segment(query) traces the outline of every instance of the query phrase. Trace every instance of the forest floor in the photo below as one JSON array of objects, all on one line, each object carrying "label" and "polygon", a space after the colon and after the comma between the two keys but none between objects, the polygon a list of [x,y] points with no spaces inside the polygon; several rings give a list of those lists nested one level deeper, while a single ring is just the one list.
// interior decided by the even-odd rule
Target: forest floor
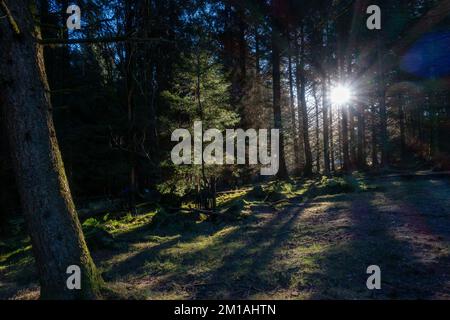
[{"label": "forest floor", "polygon": [[[450,179],[445,177],[423,175],[416,177],[396,175],[375,178],[351,177],[351,188],[322,181],[299,185],[281,186],[279,193],[284,196],[272,202],[249,199],[249,190],[242,190],[228,196],[222,203],[239,203],[243,205],[238,219],[226,221],[212,221],[202,218],[193,222],[181,219],[161,219],[155,227],[154,214],[145,214],[106,224],[114,237],[111,245],[91,250],[95,260],[111,288],[123,298],[138,299],[403,299],[450,299]],[[24,247],[0,256],[0,299],[36,299],[39,291],[29,246],[24,241]],[[382,290],[368,291],[366,268],[371,265],[379,265],[382,272]]]}]

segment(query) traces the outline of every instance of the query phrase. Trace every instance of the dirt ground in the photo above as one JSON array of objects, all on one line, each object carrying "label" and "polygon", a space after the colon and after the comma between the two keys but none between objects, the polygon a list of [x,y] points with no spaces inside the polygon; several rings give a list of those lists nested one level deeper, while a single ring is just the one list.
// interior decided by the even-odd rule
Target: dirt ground
[{"label": "dirt ground", "polygon": [[[372,181],[380,187],[373,191],[320,196],[302,203],[294,202],[280,210],[264,204],[253,204],[249,217],[242,221],[228,224],[200,223],[188,230],[176,229],[151,231],[144,225],[115,237],[120,244],[116,249],[95,251],[93,255],[107,282],[125,298],[152,299],[450,299],[450,182],[448,178],[430,177],[409,178],[392,176]],[[23,253],[18,257],[9,259],[0,265],[0,299],[33,299],[39,296],[30,254]],[[382,290],[371,291],[366,288],[366,268],[371,265],[380,265]]]}]

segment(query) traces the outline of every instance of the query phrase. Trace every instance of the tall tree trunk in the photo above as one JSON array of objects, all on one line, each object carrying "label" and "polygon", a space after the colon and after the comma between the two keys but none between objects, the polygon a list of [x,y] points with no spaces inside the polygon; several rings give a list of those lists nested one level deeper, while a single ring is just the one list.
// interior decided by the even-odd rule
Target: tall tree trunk
[{"label": "tall tree trunk", "polygon": [[[329,129],[328,110],[329,108],[327,96],[327,91],[326,78],[325,74],[322,78],[322,111],[323,133],[323,148],[324,168],[324,172],[326,175],[330,175],[330,152]],[[331,130],[332,132],[332,127]]]},{"label": "tall tree trunk", "polygon": [[351,169],[351,165],[349,153],[349,141],[348,120],[348,111],[349,111],[347,106],[343,106],[341,111],[342,111],[341,129],[342,131],[342,142],[343,164],[343,169],[344,171],[348,171]]},{"label": "tall tree trunk", "polygon": [[378,97],[379,101],[380,123],[380,133],[381,155],[381,166],[384,167],[388,165],[388,145],[387,122],[386,97],[386,90],[384,78],[383,57],[383,45],[382,36],[379,32],[377,35],[377,42],[378,64]]},{"label": "tall tree trunk", "polygon": [[[155,56],[155,51],[166,50],[157,45],[146,42],[137,44],[130,43],[126,45],[127,62],[132,62],[127,78],[133,97],[131,104],[132,114],[129,121],[135,135],[132,149],[135,150],[134,161],[135,173],[134,194],[138,196],[141,187],[151,188],[161,173],[159,157],[159,144],[157,122],[157,105],[156,101],[159,91],[164,89],[166,81],[165,77],[160,75],[169,71],[162,67],[165,61],[159,61]],[[153,30],[155,15],[169,11],[170,4],[164,9],[160,3],[156,3],[152,0],[135,1],[134,7],[129,7],[127,17],[126,26],[128,33],[135,32],[137,37],[144,38],[149,38],[163,34],[168,39],[173,40],[173,33],[163,24],[161,28]],[[145,159],[138,155],[139,150],[141,154],[145,154]],[[146,166],[146,162],[151,164],[151,170]],[[136,211],[131,205],[131,210]]]},{"label": "tall tree trunk", "polygon": [[401,160],[405,159],[406,151],[406,139],[405,118],[405,114],[403,104],[403,100],[401,94],[398,96],[399,120],[400,138],[400,142]]},{"label": "tall tree trunk", "polygon": [[260,78],[260,58],[261,54],[260,49],[260,37],[258,28],[258,24],[255,28],[255,67],[256,79],[259,80]]},{"label": "tall tree trunk", "polygon": [[342,171],[344,167],[343,154],[343,139],[342,134],[343,136],[342,129],[342,117],[339,117],[342,115],[341,106],[338,110],[337,114],[338,114],[337,120],[337,124],[338,142],[338,158],[341,165],[341,169]]},{"label": "tall tree trunk", "polygon": [[[342,155],[342,169],[345,171],[349,171],[351,166],[350,164],[349,145],[349,130],[348,125],[349,109],[349,105],[341,105],[341,123],[340,121],[341,130],[340,128]],[[344,48],[345,30],[344,20],[342,16],[337,22],[337,52],[338,70],[338,74],[339,82],[342,83],[346,80],[345,68],[346,62],[346,56]]]},{"label": "tall tree trunk", "polygon": [[309,177],[312,173],[312,155],[310,142],[309,135],[309,126],[308,113],[306,99],[306,80],[304,66],[305,54],[305,50],[303,26],[301,26],[301,44],[299,50],[298,40],[295,41],[296,47],[296,55],[297,77],[297,88],[298,104],[301,111],[302,127],[303,144],[304,148],[305,158],[304,175]]},{"label": "tall tree trunk", "polygon": [[281,99],[280,66],[280,41],[281,43],[280,24],[276,21],[279,20],[275,17],[273,20],[272,31],[272,65],[273,87],[273,102],[274,124],[275,129],[280,129],[279,150],[279,170],[277,175],[279,179],[284,179],[288,177],[287,169],[285,161],[284,140],[284,135],[282,123],[281,106]]},{"label": "tall tree trunk", "polygon": [[374,105],[371,108],[371,147],[372,163],[372,167],[375,168],[379,166],[378,153],[378,146],[377,148],[378,141],[377,137],[378,135],[376,119],[376,109]]},{"label": "tall tree trunk", "polygon": [[431,120],[430,135],[430,160],[434,160],[439,153],[439,123],[437,107],[438,102],[436,97],[437,93],[433,90],[431,90],[428,101],[430,113]]},{"label": "tall tree trunk", "polygon": [[[134,57],[135,51],[134,44],[128,41],[125,46],[126,90],[126,99],[128,123],[128,132],[129,164],[129,186],[128,193],[129,209],[132,214],[137,214],[136,199],[136,156],[136,152],[135,121],[134,117],[135,113],[134,106],[134,91],[135,89],[133,77],[134,67]],[[126,0],[125,17],[125,25],[126,33],[129,34],[133,28],[133,6],[131,0]]]},{"label": "tall tree trunk", "polygon": [[292,46],[290,38],[288,40],[289,49],[288,52],[288,62],[289,84],[289,100],[291,116],[291,123],[292,129],[291,129],[293,136],[294,144],[294,148],[295,170],[297,174],[299,172],[300,156],[300,149],[297,128],[297,122],[296,118],[297,118],[294,100],[294,89],[292,63]]},{"label": "tall tree trunk", "polygon": [[355,122],[355,110],[353,106],[349,106],[348,110],[349,118],[349,140],[350,158],[350,162],[353,166],[356,162],[357,164],[357,138],[355,130],[356,125]]},{"label": "tall tree trunk", "polygon": [[[70,191],[58,145],[51,113],[51,105],[42,49],[36,42],[35,37],[40,39],[40,33],[34,24],[28,0],[8,1],[11,16],[17,26],[13,29],[5,19],[0,20],[2,35],[0,39],[0,86],[1,98],[0,103],[5,116],[6,126],[22,205],[29,229],[41,286],[41,299],[86,299],[99,297],[102,281],[91,258],[84,239]],[[81,270],[81,290],[68,290],[66,269],[72,265],[78,265]]]},{"label": "tall tree trunk", "polygon": [[362,170],[366,169],[366,163],[365,140],[365,127],[364,106],[361,104],[358,105],[357,116],[357,130],[358,128],[357,135],[357,158],[358,168]]},{"label": "tall tree trunk", "polygon": [[[329,119],[330,125],[329,123],[330,129],[329,133],[330,137],[330,147],[331,167],[331,171],[335,172],[336,170],[335,151],[334,132],[334,121],[333,117],[334,117],[333,109],[330,104],[329,107]],[[330,78],[327,79],[328,86],[330,89],[331,85],[330,82]]]},{"label": "tall tree trunk", "polygon": [[[239,36],[238,34],[239,44],[239,69],[241,90],[244,91],[245,89],[245,84],[247,73],[247,58],[246,60],[247,54],[247,45],[246,36],[247,26],[246,22],[245,12],[241,6],[237,12],[239,23],[238,21]],[[241,93],[244,94],[244,92]]]},{"label": "tall tree trunk", "polygon": [[319,113],[319,102],[317,96],[317,91],[316,84],[314,81],[313,86],[313,94],[315,105],[315,137],[316,143],[315,147],[316,157],[316,167],[317,173],[320,173],[321,169],[320,162],[320,155],[321,150],[320,143],[320,134]]}]

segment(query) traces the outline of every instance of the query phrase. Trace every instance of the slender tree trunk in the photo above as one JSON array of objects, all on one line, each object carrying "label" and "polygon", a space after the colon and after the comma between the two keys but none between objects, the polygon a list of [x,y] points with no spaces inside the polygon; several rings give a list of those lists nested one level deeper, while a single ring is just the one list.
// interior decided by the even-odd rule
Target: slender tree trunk
[{"label": "slender tree trunk", "polygon": [[378,91],[380,119],[380,133],[381,155],[381,166],[384,167],[388,165],[388,146],[387,121],[386,98],[386,89],[384,79],[383,56],[383,46],[382,35],[378,33],[377,38],[378,66]]},{"label": "slender tree trunk", "polygon": [[[16,32],[5,19],[0,20],[2,34],[0,38],[0,93],[0,104],[5,115],[6,125],[22,205],[29,229],[41,285],[41,299],[87,299],[99,297],[102,281],[91,258],[84,239],[70,191],[58,145],[51,113],[51,105],[42,48],[36,44],[35,37],[40,37],[40,33],[34,24],[28,0],[7,1],[11,15],[17,25]],[[66,268],[75,264],[81,268],[81,290],[68,290]]]},{"label": "slender tree trunk", "polygon": [[258,26],[256,26],[255,29],[255,67],[256,77],[259,81],[260,73],[260,55],[261,57],[260,48],[260,37],[258,29]]},{"label": "slender tree trunk", "polygon": [[348,120],[348,109],[346,105],[342,109],[342,120],[341,124],[342,134],[342,142],[343,164],[343,170],[348,172],[351,168],[349,152],[349,141]]},{"label": "slender tree trunk", "polygon": [[314,81],[313,86],[313,94],[315,105],[315,135],[316,143],[315,147],[316,157],[316,167],[317,173],[321,173],[320,156],[321,156],[320,151],[321,150],[320,143],[320,133],[319,112],[319,102],[317,96],[317,91],[316,84]]},{"label": "slender tree trunk", "polygon": [[341,165],[340,166],[341,170],[345,169],[344,168],[343,151],[343,142],[342,118],[342,107],[339,107],[338,114],[337,123],[338,129],[337,127],[338,137],[338,158]]},{"label": "slender tree trunk", "polygon": [[[341,106],[341,117],[340,128],[342,155],[342,167],[343,171],[349,171],[351,166],[350,164],[349,145],[349,129],[348,127],[349,107],[349,105]],[[346,56],[344,49],[345,29],[344,31],[345,26],[344,25],[341,17],[337,22],[337,49],[338,71],[338,76],[340,83],[344,82],[346,78],[345,74]]]},{"label": "slender tree trunk", "polygon": [[[155,101],[158,94],[157,75],[159,71],[154,56],[154,46],[149,43],[142,43],[137,49],[138,58],[141,61],[136,71],[141,73],[140,84],[143,95],[144,104],[148,115],[146,126],[143,128],[139,128],[139,133],[147,138],[147,141],[142,142],[143,146],[149,150],[149,160],[156,168],[148,172],[150,170],[138,170],[139,176],[142,182],[148,187],[152,184],[152,179],[154,182],[156,176],[160,175],[160,163],[158,155],[159,151],[159,144],[157,122],[157,105]],[[146,0],[144,1],[139,1],[140,7],[140,16],[142,17],[138,23],[138,28],[143,38],[152,38],[152,23],[153,15],[152,10],[153,0]],[[173,35],[169,32],[167,32],[171,37],[173,40]],[[136,191],[139,192],[139,182]]]},{"label": "slender tree trunk", "polygon": [[400,137],[400,145],[401,157],[402,161],[405,157],[406,153],[406,138],[405,119],[405,115],[403,105],[403,100],[401,95],[399,95],[398,99],[399,117]]},{"label": "slender tree trunk", "polygon": [[429,96],[429,107],[431,119],[430,146],[430,159],[434,160],[439,153],[439,123],[437,107],[438,102],[436,97],[437,93],[433,90],[432,90]]},{"label": "slender tree trunk", "polygon": [[353,106],[349,106],[349,138],[350,158],[350,162],[353,166],[356,162],[357,164],[357,139],[355,129],[356,126],[355,121],[355,110]]},{"label": "slender tree trunk", "polygon": [[[200,207],[207,210],[210,209],[209,204],[209,199],[210,183],[206,175],[206,171],[204,159],[202,159],[201,168],[201,173],[200,196],[201,200],[200,203]],[[196,97],[199,115],[200,115],[200,121],[204,121],[204,113],[203,106],[201,98],[201,81],[202,73],[200,52],[199,49],[196,58]],[[204,129],[202,125],[202,138],[204,134]]]},{"label": "slender tree trunk", "polygon": [[[239,67],[241,91],[245,91],[245,86],[246,76],[247,74],[246,69],[247,60],[246,62],[247,50],[247,43],[245,35],[246,35],[247,26],[245,22],[246,17],[244,11],[241,7],[237,12],[239,21],[238,25],[239,31]],[[244,94],[244,92],[241,93]]]},{"label": "slender tree trunk", "polygon": [[323,133],[323,149],[324,167],[324,171],[326,175],[330,175],[330,154],[329,131],[329,127],[328,110],[329,108],[327,96],[327,91],[326,78],[325,75],[322,79],[322,111]]},{"label": "slender tree trunk", "polygon": [[[129,152],[128,156],[129,166],[129,184],[128,195],[129,209],[132,214],[137,214],[136,203],[136,138],[135,136],[136,132],[134,114],[134,89],[135,89],[133,77],[134,67],[134,57],[135,51],[134,44],[128,41],[125,46],[125,51],[126,95],[126,100],[128,123],[128,144]],[[126,18],[125,27],[127,34],[130,33],[133,28],[133,9],[131,0],[126,0],[126,13],[125,11]]]},{"label": "slender tree trunk", "polygon": [[308,113],[306,99],[306,80],[304,67],[305,53],[304,37],[303,26],[302,27],[301,36],[301,40],[300,51],[298,45],[298,40],[295,41],[296,45],[296,54],[297,76],[297,87],[298,105],[300,106],[302,123],[302,128],[303,142],[305,157],[304,175],[309,177],[312,173],[312,155],[310,142],[309,135],[309,126]]},{"label": "slender tree trunk", "polygon": [[357,158],[358,168],[362,170],[366,169],[366,163],[365,140],[365,127],[364,106],[361,104],[358,105],[357,116],[357,126],[358,130],[357,135],[357,154],[358,154]]},{"label": "slender tree trunk", "polygon": [[378,146],[377,148],[378,141],[377,137],[378,135],[376,119],[376,110],[375,106],[372,106],[371,109],[371,147],[372,163],[372,167],[375,168],[379,166],[378,155]]},{"label": "slender tree trunk", "polygon": [[[330,125],[329,123],[330,129],[329,133],[330,135],[330,146],[331,166],[331,171],[334,172],[336,171],[335,152],[335,149],[334,144],[335,146],[334,139],[334,121],[333,117],[334,117],[333,109],[330,104],[329,107],[329,119]],[[330,87],[330,79],[328,77],[327,81],[329,89]]]},{"label": "slender tree trunk", "polygon": [[282,123],[281,106],[281,100],[280,57],[280,45],[281,39],[280,28],[279,23],[277,23],[278,18],[274,18],[272,29],[272,65],[273,87],[273,102],[274,124],[275,129],[280,129],[279,150],[279,170],[277,176],[281,179],[286,179],[288,176],[287,169],[285,161],[284,140],[284,135]]},{"label": "slender tree trunk", "polygon": [[294,99],[294,91],[293,87],[294,85],[293,81],[292,60],[292,46],[290,38],[288,40],[289,47],[288,58],[289,87],[290,92],[289,99],[291,115],[291,119],[292,131],[294,143],[294,148],[295,170],[297,174],[299,172],[300,156],[300,151],[297,127],[296,113]]}]

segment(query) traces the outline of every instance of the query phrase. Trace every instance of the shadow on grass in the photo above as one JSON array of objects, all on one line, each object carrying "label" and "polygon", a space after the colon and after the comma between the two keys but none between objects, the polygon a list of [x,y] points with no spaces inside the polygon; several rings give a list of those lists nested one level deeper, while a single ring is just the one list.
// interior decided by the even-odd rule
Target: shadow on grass
[{"label": "shadow on grass", "polygon": [[[351,236],[348,241],[334,244],[326,253],[316,259],[320,272],[308,274],[306,282],[312,284],[312,299],[432,299],[442,288],[442,278],[433,272],[429,265],[424,264],[418,255],[417,251],[410,242],[398,237],[392,227],[398,217],[393,216],[389,204],[380,203],[376,193],[364,193],[352,198],[350,216],[351,226],[350,230]],[[382,272],[382,290],[371,291],[366,288],[367,277],[366,270],[369,265],[379,265]],[[441,260],[448,260],[449,256],[444,256]],[[392,200],[387,198],[388,202]]]},{"label": "shadow on grass", "polygon": [[[160,280],[140,288],[144,296],[153,297],[155,293],[167,293],[181,288],[182,296],[197,299],[240,299],[251,298],[260,293],[267,295],[278,290],[295,290],[309,293],[306,297],[314,299],[431,299],[443,292],[443,285],[449,282],[448,272],[450,264],[450,255],[441,253],[432,263],[423,260],[423,254],[405,234],[412,237],[419,235],[422,229],[417,229],[406,217],[413,213],[429,233],[448,242],[450,219],[445,213],[450,186],[426,182],[419,193],[414,193],[409,182],[394,180],[387,183],[377,192],[363,192],[348,194],[326,195],[313,199],[304,205],[296,204],[277,213],[272,211],[263,213],[264,209],[258,208],[250,218],[239,223],[215,224],[208,222],[152,229],[147,226],[133,230],[120,237],[127,245],[113,254],[124,257],[111,264],[105,275],[108,280],[119,280],[125,278],[156,278]],[[366,286],[367,276],[366,271],[369,265],[379,265],[382,271],[382,291],[369,291]],[[298,257],[309,261],[291,259],[286,263],[275,264],[290,254],[288,246],[293,245],[295,250],[302,250],[308,242],[320,246],[319,250],[304,251]],[[320,208],[322,204],[325,209],[316,220],[298,223],[306,207]],[[432,192],[435,187],[443,188],[438,195]],[[310,261],[315,266],[309,269],[304,266]],[[347,222],[343,225],[333,223],[343,220]],[[398,226],[405,226],[405,230],[399,230]],[[397,203],[403,203],[399,210]],[[418,212],[411,212],[413,207]],[[399,186],[404,189],[396,190]]]},{"label": "shadow on grass", "polygon": [[[164,250],[175,247],[181,243],[188,243],[199,237],[206,237],[210,236],[219,230],[221,226],[216,226],[209,223],[201,223],[187,228],[183,224],[175,226],[169,227],[156,228],[149,224],[128,232],[117,237],[117,241],[121,247],[119,250],[115,249],[110,252],[109,256],[112,257],[123,254],[130,254],[122,262],[115,263],[103,274],[107,280],[111,280],[126,276],[144,276],[146,272],[145,264],[151,261],[160,259],[162,257]],[[150,239],[151,245],[143,250],[133,250],[132,247],[140,243],[148,243]]]},{"label": "shadow on grass", "polygon": [[[285,210],[275,215],[263,226],[256,231],[245,243],[242,247],[236,250],[222,259],[222,265],[209,274],[208,281],[205,285],[198,288],[195,297],[197,299],[206,299],[210,298],[221,299],[243,299],[248,298],[254,293],[273,290],[280,286],[288,286],[290,282],[290,277],[294,274],[293,269],[286,273],[286,270],[271,270],[270,265],[278,252],[288,238],[297,218],[301,215],[302,207],[298,207]],[[223,242],[228,241],[233,241],[233,239],[223,239]]]},{"label": "shadow on grass", "polygon": [[106,274],[109,279],[114,280],[124,277],[151,277],[161,276],[165,279],[159,285],[153,285],[145,290],[153,292],[170,291],[173,286],[181,286],[188,290],[190,298],[203,299],[226,299],[230,298],[239,299],[247,297],[256,291],[272,289],[282,283],[288,283],[290,272],[283,272],[273,275],[267,268],[278,249],[288,237],[294,221],[302,210],[298,208],[283,211],[277,214],[257,215],[247,219],[243,223],[214,226],[210,223],[201,223],[194,232],[182,231],[174,238],[144,250],[112,266]]},{"label": "shadow on grass", "polygon": [[400,208],[400,211],[405,213],[403,222],[408,224],[417,232],[437,237],[437,240],[444,241],[450,245],[450,184],[448,180],[440,178],[433,177],[433,179],[411,178],[400,178],[395,182],[391,180],[388,183],[389,189],[394,191],[386,196],[390,199],[397,203]]}]

